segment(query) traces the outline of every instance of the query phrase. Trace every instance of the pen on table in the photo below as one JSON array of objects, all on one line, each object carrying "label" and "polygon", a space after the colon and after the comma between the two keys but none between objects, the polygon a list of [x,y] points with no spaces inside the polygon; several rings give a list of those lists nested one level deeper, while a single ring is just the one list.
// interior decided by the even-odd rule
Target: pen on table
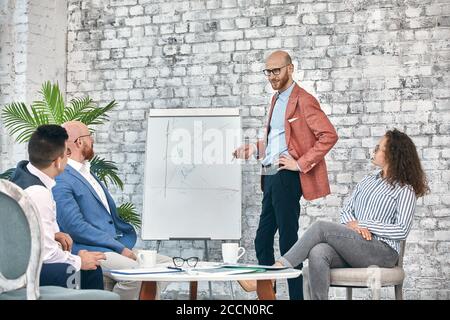
[{"label": "pen on table", "polygon": [[183,269],[179,267],[175,267],[169,266],[166,268],[176,270],[183,271]]}]

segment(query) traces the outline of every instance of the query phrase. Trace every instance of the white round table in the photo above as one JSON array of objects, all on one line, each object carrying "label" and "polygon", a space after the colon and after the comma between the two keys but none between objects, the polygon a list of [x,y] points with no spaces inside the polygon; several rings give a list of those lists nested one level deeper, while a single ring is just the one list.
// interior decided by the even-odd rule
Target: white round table
[{"label": "white round table", "polygon": [[[166,273],[125,274],[110,272],[111,277],[117,281],[142,281],[140,299],[145,300],[153,300],[156,295],[156,283],[160,281],[169,282],[190,282],[190,296],[191,300],[195,300],[197,296],[197,285],[198,281],[223,281],[246,280],[257,280],[257,295],[260,300],[274,300],[276,299],[271,280],[282,279],[295,278],[301,275],[301,270],[289,268],[275,271],[269,270],[262,272],[254,272],[234,274],[214,274],[196,273],[189,271]],[[217,262],[199,262],[196,268],[218,266]],[[157,265],[157,267],[164,267],[168,264],[163,265]],[[152,268],[146,270],[152,273]]]}]

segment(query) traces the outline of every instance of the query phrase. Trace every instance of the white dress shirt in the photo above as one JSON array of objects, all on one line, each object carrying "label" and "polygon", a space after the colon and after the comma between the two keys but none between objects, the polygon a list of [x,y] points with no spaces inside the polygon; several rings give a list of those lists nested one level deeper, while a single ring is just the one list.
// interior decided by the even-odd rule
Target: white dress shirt
[{"label": "white dress shirt", "polygon": [[89,183],[96,192],[104,206],[110,214],[110,210],[106,195],[102,187],[90,172],[90,164],[88,161],[84,161],[84,163],[80,163],[71,159],[68,159],[68,164],[80,173]]},{"label": "white dress shirt", "polygon": [[59,242],[55,241],[55,233],[60,232],[60,230],[56,220],[56,205],[51,190],[56,185],[55,181],[30,163],[28,163],[27,168],[31,174],[35,175],[46,186],[34,185],[24,189],[27,194],[35,204],[39,213],[42,226],[42,232],[44,240],[44,246],[43,250],[44,254],[43,263],[67,263],[73,266],[78,272],[81,267],[81,257],[72,254],[68,251],[63,251],[60,246]]}]

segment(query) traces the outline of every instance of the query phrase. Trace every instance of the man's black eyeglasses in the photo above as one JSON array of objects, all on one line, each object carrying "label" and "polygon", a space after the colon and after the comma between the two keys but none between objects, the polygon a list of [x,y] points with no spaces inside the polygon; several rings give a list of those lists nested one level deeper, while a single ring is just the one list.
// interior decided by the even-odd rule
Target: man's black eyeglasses
[{"label": "man's black eyeglasses", "polygon": [[274,75],[279,75],[281,71],[281,69],[288,66],[289,65],[286,65],[278,68],[268,69],[264,69],[263,71],[264,75],[269,76],[270,76],[271,72]]},{"label": "man's black eyeglasses", "polygon": [[74,142],[75,144],[77,141],[77,140],[83,137],[92,136],[92,133],[90,133],[86,135],[82,135],[75,139]]},{"label": "man's black eyeglasses", "polygon": [[199,258],[197,257],[190,257],[185,259],[181,257],[173,257],[173,264],[177,267],[179,267],[183,266],[185,262],[186,262],[189,267],[194,267],[197,265]]}]

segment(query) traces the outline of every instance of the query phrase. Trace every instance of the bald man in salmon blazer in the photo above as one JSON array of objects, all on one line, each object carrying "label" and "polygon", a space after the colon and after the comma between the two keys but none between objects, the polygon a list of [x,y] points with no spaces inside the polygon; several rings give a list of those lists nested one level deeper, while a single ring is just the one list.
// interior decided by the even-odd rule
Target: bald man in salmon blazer
[{"label": "bald man in salmon blazer", "polygon": [[[310,94],[294,82],[292,76],[294,69],[291,58],[287,52],[281,51],[275,51],[266,58],[266,67],[263,71],[272,87],[276,92],[272,98],[265,138],[254,144],[245,144],[234,151],[234,156],[238,158],[247,159],[254,154],[262,163],[261,187],[263,191],[262,210],[255,240],[256,253],[259,264],[266,265],[271,265],[275,262],[274,251],[274,237],[277,229],[279,233],[279,244],[281,256],[288,251],[298,238],[300,206],[300,200],[302,196],[307,200],[314,200],[330,194],[330,189],[326,165],[324,157],[336,143],[338,139],[336,131],[326,115],[321,109],[318,101]],[[290,300],[303,300],[302,277],[288,280]],[[239,281],[243,288],[248,291],[256,290],[256,281]],[[296,267],[301,270],[302,265]]]}]

